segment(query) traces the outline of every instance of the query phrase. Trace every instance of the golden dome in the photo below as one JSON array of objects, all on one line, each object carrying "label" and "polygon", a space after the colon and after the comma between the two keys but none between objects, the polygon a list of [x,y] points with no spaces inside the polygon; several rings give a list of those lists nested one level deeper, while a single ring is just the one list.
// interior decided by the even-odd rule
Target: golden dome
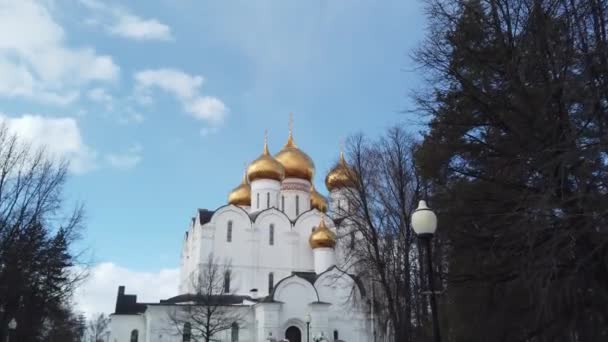
[{"label": "golden dome", "polygon": [[336,234],[329,229],[325,224],[323,217],[318,227],[314,229],[310,236],[309,241],[310,246],[314,249],[323,247],[328,248],[333,248],[336,244]]},{"label": "golden dome", "polygon": [[292,132],[290,132],[288,140],[283,149],[274,157],[285,167],[285,178],[297,178],[311,181],[314,175],[315,168],[314,163],[311,158],[297,147],[293,140]]},{"label": "golden dome", "polygon": [[328,206],[328,205],[327,201],[323,195],[316,191],[315,187],[313,185],[311,188],[311,207],[316,209],[322,212],[327,212]]},{"label": "golden dome", "polygon": [[329,191],[340,188],[351,186],[353,182],[355,175],[353,171],[347,164],[345,160],[343,152],[340,152],[340,159],[338,163],[327,175],[325,180],[326,186]]},{"label": "golden dome", "polygon": [[240,185],[233,189],[230,193],[228,197],[228,203],[233,205],[242,206],[251,206],[251,187],[247,180],[247,175],[248,174],[244,173],[242,181]]},{"label": "golden dome", "polygon": [[283,166],[276,159],[270,155],[268,148],[267,139],[266,139],[262,155],[252,162],[249,166],[247,170],[247,177],[250,182],[260,179],[269,179],[281,181],[285,175],[285,170]]}]

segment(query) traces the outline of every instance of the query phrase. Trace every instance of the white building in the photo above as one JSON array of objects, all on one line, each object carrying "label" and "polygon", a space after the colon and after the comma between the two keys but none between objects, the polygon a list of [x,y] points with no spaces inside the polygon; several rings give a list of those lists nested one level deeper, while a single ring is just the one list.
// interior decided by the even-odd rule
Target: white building
[{"label": "white building", "polygon": [[282,150],[273,157],[269,152],[266,141],[262,154],[249,165],[241,184],[230,192],[228,204],[213,211],[198,209],[185,234],[181,255],[179,295],[157,303],[137,303],[136,295],[126,295],[124,287],[120,287],[110,325],[112,342],[148,342],[191,341],[192,327],[181,327],[169,318],[171,313],[193,304],[197,291],[192,279],[198,279],[209,262],[211,253],[220,267],[230,263],[230,271],[223,275],[224,292],[212,298],[224,308],[239,313],[239,321],[213,336],[213,341],[263,341],[287,339],[292,342],[311,341],[316,337],[323,336],[329,341],[339,340],[357,342],[372,341],[372,326],[366,294],[360,282],[354,277],[340,270],[340,249],[345,248],[336,242],[336,222],[341,222],[340,230],[347,230],[346,223],[332,217],[348,204],[343,193],[348,183],[348,168],[343,157],[325,178],[330,195],[330,209],[325,198],[316,191],[312,184],[315,169],[313,161],[296,146],[290,131],[288,140]]}]

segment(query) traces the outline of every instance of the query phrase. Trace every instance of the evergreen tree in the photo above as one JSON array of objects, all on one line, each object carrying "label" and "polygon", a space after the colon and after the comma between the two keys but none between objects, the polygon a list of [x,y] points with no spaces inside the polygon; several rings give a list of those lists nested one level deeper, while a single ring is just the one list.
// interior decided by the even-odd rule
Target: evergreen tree
[{"label": "evergreen tree", "polygon": [[442,247],[447,254],[449,287],[442,307],[452,341],[599,341],[608,339],[608,131],[608,74],[607,1],[596,0],[428,0],[429,35],[415,56],[429,76],[428,89],[417,95],[418,104],[430,118],[430,125],[416,154],[417,164],[432,190],[432,205],[438,210],[441,227],[447,241]]}]

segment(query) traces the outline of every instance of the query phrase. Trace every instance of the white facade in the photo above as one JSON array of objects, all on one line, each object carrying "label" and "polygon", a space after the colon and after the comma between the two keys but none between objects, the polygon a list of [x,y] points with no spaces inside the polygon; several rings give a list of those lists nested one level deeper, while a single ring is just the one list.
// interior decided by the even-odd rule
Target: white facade
[{"label": "white facade", "polygon": [[[311,182],[305,179],[286,178],[281,181],[260,178],[251,182],[251,206],[226,205],[214,211],[198,210],[184,236],[180,265],[180,278],[178,295],[193,294],[195,290],[191,280],[204,270],[211,254],[219,265],[230,263],[229,297],[240,301],[226,306],[230,310],[239,310],[244,318],[238,325],[237,341],[265,341],[290,337],[292,342],[306,341],[308,331],[311,338],[322,335],[329,341],[337,340],[359,342],[372,341],[370,315],[365,292],[357,280],[339,269],[341,242],[335,247],[312,248],[309,239],[313,230],[324,219],[329,229],[336,232],[332,217],[311,207]],[[169,319],[170,310],[178,310],[185,303],[170,299],[156,303],[137,303],[135,296],[125,295],[123,287],[119,292],[115,314],[111,315],[110,342],[132,342],[132,334],[137,334],[137,342],[182,342],[184,338]],[[215,341],[235,341],[233,328],[214,335]],[[346,199],[335,189],[330,196],[332,211],[338,208],[336,201]],[[311,324],[305,323],[308,316]]]}]

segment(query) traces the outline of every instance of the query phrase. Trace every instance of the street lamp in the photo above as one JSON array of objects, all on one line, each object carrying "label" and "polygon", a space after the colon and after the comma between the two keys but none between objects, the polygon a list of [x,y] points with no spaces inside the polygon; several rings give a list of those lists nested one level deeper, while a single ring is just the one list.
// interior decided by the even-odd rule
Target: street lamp
[{"label": "street lamp", "polygon": [[310,313],[307,313],[305,317],[305,320],[307,328],[307,342],[310,342],[310,328],[311,318],[312,320]]},{"label": "street lamp", "polygon": [[15,334],[17,327],[17,322],[15,318],[12,318],[10,322],[8,324],[8,330],[7,342],[14,342],[16,341]]},{"label": "street lamp", "polygon": [[436,302],[434,290],[433,270],[431,252],[431,240],[437,228],[437,218],[434,212],[427,206],[426,201],[422,200],[418,203],[418,207],[413,213],[411,219],[411,224],[414,231],[422,242],[423,241],[426,246],[427,252],[428,280],[428,284],[430,292],[430,297],[431,311],[433,323],[434,339],[435,342],[440,342],[441,340],[436,306]]}]

